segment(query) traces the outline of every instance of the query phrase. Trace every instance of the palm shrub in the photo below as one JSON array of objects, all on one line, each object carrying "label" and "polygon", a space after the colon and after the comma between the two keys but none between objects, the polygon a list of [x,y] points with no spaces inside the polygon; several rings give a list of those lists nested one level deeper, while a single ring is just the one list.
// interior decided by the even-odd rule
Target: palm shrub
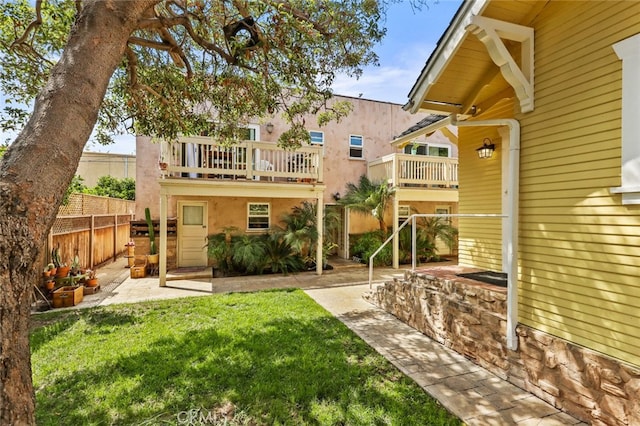
[{"label": "palm shrub", "polygon": [[210,234],[207,239],[207,249],[208,257],[214,260],[215,267],[222,272],[223,275],[227,275],[235,270],[232,261],[232,251],[231,247],[232,235],[227,236],[225,233]]},{"label": "palm shrub", "polygon": [[[363,263],[368,264],[370,256],[380,247],[385,240],[384,234],[379,230],[363,233],[358,237],[353,246],[351,252],[356,256],[362,259]],[[374,266],[387,266],[391,264],[393,255],[391,244],[387,244],[382,250],[374,259]]]},{"label": "palm shrub", "polygon": [[280,229],[282,238],[304,257],[308,256],[318,239],[316,213],[316,204],[308,201],[303,201],[300,206],[294,206],[291,213],[285,215],[281,218],[282,228]]},{"label": "palm shrub", "polygon": [[296,272],[304,270],[304,262],[300,254],[295,252],[291,244],[274,234],[264,236],[264,256],[266,263],[273,273],[278,273],[280,272],[286,275],[291,272]]},{"label": "palm shrub", "polygon": [[[309,201],[303,201],[301,205],[293,207],[291,213],[284,215],[281,219],[282,226],[279,228],[275,228],[275,234],[289,244],[304,259],[309,259],[315,253],[318,241],[317,224],[317,204]],[[323,223],[324,221],[323,263],[326,263],[326,257],[329,251],[338,246],[331,240],[331,236],[336,234],[335,229],[340,226],[340,217],[339,212],[329,209],[324,212]]]},{"label": "palm shrub", "polygon": [[[412,234],[410,226],[405,226],[399,233],[399,250],[400,256],[399,263],[404,264],[411,263],[412,257]],[[427,261],[433,258],[436,249],[434,244],[426,237],[419,226],[416,233],[416,255],[418,260],[423,260]]]},{"label": "palm shrub", "polygon": [[432,248],[431,252],[425,254],[426,261],[430,261],[439,260],[440,258],[437,253],[436,240],[439,239],[451,250],[457,242],[458,230],[450,224],[446,218],[440,217],[430,217],[428,218],[423,218],[419,223],[418,233]]},{"label": "palm shrub", "polygon": [[385,214],[387,207],[393,196],[394,190],[384,181],[378,182],[370,181],[366,175],[362,175],[357,184],[351,183],[347,183],[347,189],[346,193],[339,201],[340,204],[356,212],[367,216],[371,215],[379,221],[379,230],[383,235],[387,235],[388,230],[385,220]]},{"label": "palm shrub", "polygon": [[249,274],[262,274],[267,264],[265,257],[265,245],[262,238],[259,236],[244,235],[234,240],[231,247],[233,266],[241,272]]}]

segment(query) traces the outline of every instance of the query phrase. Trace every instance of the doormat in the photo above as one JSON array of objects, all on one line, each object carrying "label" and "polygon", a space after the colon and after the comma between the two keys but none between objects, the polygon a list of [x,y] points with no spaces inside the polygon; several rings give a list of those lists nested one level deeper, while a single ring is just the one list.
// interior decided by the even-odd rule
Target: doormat
[{"label": "doormat", "polygon": [[490,284],[496,285],[502,287],[507,287],[507,273],[503,273],[490,271],[483,271],[479,272],[458,274],[457,276],[483,282]]}]

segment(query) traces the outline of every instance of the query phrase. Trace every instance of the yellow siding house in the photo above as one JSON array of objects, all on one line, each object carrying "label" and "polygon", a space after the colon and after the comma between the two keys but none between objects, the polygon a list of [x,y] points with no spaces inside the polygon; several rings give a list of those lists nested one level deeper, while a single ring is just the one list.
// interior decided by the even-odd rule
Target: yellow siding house
[{"label": "yellow siding house", "polygon": [[[460,218],[459,265],[508,273],[508,311],[505,358],[514,369],[517,363],[525,364],[525,377],[519,384],[559,407],[593,424],[640,424],[640,294],[640,1],[591,1],[585,2],[472,0],[463,3],[410,92],[406,110],[447,115],[424,132],[448,125],[458,125],[459,153],[459,210],[461,214],[503,214],[504,218]],[[494,152],[490,158],[479,159],[478,147],[493,144]]]}]

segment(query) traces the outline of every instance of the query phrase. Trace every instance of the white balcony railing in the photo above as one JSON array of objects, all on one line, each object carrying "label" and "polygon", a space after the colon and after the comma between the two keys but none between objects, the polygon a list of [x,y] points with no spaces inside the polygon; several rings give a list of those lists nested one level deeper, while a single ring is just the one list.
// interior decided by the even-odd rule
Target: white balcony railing
[{"label": "white balcony railing", "polygon": [[190,137],[170,142],[165,141],[161,142],[161,153],[160,162],[166,164],[165,177],[183,177],[213,179],[217,178],[262,180],[271,181],[307,181],[322,182],[322,147],[303,147],[294,151],[281,149],[272,143],[249,141],[242,142],[232,146],[225,146],[219,145],[207,137]]},{"label": "white balcony railing", "polygon": [[409,186],[425,186],[449,188],[454,188],[458,186],[458,158],[437,157],[396,153],[388,155],[373,161],[368,164],[368,176],[371,181],[385,181],[394,187]]}]

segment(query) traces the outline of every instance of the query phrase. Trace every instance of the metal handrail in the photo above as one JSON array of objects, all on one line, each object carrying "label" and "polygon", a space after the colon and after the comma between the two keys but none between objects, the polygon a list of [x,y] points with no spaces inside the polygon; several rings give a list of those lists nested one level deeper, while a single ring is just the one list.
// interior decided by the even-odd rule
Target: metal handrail
[{"label": "metal handrail", "polygon": [[509,215],[497,214],[413,214],[404,221],[392,235],[388,237],[376,251],[369,257],[369,288],[372,289],[373,273],[373,260],[375,257],[386,245],[390,241],[411,221],[412,225],[412,271],[415,271],[416,267],[416,239],[417,235],[416,228],[416,218],[421,217],[466,218],[507,218]]}]

